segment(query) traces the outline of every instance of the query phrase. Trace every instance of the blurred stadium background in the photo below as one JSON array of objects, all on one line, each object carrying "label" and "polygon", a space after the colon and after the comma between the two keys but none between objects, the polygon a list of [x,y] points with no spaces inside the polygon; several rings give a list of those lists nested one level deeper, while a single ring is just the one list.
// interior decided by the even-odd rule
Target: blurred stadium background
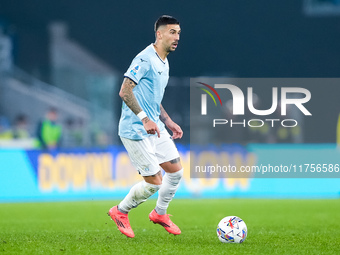
[{"label": "blurred stadium background", "polygon": [[[184,165],[189,169],[190,116],[189,111],[189,78],[201,76],[255,78],[274,77],[289,78],[294,77],[327,78],[340,76],[340,2],[336,0],[307,0],[267,1],[263,0],[243,2],[234,0],[212,2],[207,7],[204,1],[184,2],[176,0],[170,2],[138,1],[35,1],[0,1],[0,202],[25,201],[41,201],[121,198],[129,189],[140,178],[131,165],[117,135],[117,127],[120,114],[121,102],[118,93],[125,71],[135,55],[154,40],[153,23],[161,14],[170,14],[180,19],[182,31],[179,48],[169,58],[171,76],[163,103],[170,116],[183,128],[185,136],[178,142]],[[208,197],[339,198],[339,180],[327,179],[320,180],[306,179],[258,179],[192,180],[188,171],[176,197]],[[327,101],[335,105],[326,117],[321,111],[317,97],[323,92],[320,86],[312,96],[311,111],[324,117],[322,121],[306,120],[302,128],[291,134],[281,130],[265,131],[260,135],[251,136],[232,136],[231,142],[243,147],[246,155],[248,146],[254,143],[263,143],[269,151],[280,143],[288,144],[292,148],[314,148],[322,154],[336,151],[340,87],[327,94]],[[51,107],[58,109],[58,122],[62,128],[60,147],[52,150],[41,150],[36,146],[37,126]],[[312,188],[317,182],[319,190]]]}]

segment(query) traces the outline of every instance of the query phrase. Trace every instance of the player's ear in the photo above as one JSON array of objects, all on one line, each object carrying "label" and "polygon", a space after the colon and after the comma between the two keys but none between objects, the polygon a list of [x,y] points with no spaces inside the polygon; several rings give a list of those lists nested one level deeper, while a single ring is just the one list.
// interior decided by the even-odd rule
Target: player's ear
[{"label": "player's ear", "polygon": [[161,30],[157,30],[156,33],[156,38],[158,39],[162,39],[162,35]]}]

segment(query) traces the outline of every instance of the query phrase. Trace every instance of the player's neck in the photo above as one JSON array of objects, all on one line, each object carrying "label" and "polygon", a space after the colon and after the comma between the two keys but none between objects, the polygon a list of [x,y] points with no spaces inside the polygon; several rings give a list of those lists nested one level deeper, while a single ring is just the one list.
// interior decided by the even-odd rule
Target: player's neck
[{"label": "player's neck", "polygon": [[159,44],[158,42],[157,44],[157,41],[153,44],[154,48],[159,56],[164,62],[166,58],[169,53],[169,52],[163,49]]}]

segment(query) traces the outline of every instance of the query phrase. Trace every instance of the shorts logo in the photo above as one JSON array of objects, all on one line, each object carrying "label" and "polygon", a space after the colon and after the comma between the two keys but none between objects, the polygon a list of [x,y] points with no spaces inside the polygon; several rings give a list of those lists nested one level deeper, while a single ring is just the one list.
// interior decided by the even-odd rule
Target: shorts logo
[{"label": "shorts logo", "polygon": [[131,74],[136,75],[140,68],[137,64],[130,72]]}]

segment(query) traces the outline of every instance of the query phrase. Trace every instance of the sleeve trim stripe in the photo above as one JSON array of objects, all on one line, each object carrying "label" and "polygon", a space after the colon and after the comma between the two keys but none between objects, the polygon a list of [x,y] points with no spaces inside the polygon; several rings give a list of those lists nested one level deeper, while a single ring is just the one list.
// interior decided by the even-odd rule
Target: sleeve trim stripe
[{"label": "sleeve trim stripe", "polygon": [[135,82],[137,84],[139,83],[136,81],[134,81],[136,80],[131,77],[126,75],[123,76],[126,78],[128,78]]}]

